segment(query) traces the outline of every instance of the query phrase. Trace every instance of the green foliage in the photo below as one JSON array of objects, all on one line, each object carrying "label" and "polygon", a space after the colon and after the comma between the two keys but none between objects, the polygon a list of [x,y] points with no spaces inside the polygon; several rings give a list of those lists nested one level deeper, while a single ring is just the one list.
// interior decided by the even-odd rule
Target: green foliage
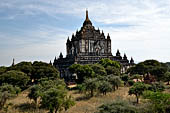
[{"label": "green foliage", "polygon": [[102,59],[99,61],[99,65],[100,64],[104,67],[106,68],[107,66],[111,66],[115,67],[119,69],[121,68],[121,66],[119,62],[110,60],[111,59],[105,58],[107,59]]},{"label": "green foliage", "polygon": [[109,75],[108,78],[108,83],[109,81],[112,86],[114,91],[117,89],[118,89],[118,88],[121,84],[121,80],[119,76]]},{"label": "green foliage", "polygon": [[127,71],[127,73],[134,74],[136,74],[143,75],[148,72],[148,70],[147,66],[146,66],[142,63],[140,63],[132,67],[130,67]]},{"label": "green foliage", "polygon": [[149,99],[152,104],[153,104],[152,108],[151,108],[153,113],[169,113],[169,110],[170,106],[169,108],[170,104],[170,94],[159,92],[145,91],[143,94],[143,96],[145,99]]},{"label": "green foliage", "polygon": [[31,77],[33,71],[33,67],[31,62],[27,62],[23,61],[24,62],[21,62],[13,66],[9,67],[9,70],[16,70],[24,72],[26,74]]},{"label": "green foliage", "polygon": [[138,63],[138,64],[132,67],[127,70],[127,73],[129,73],[133,75],[134,74],[144,75],[150,73],[150,74],[155,76],[155,78],[159,81],[163,79],[164,79],[164,75],[167,70],[167,66],[166,65],[155,60],[146,60],[146,61]]},{"label": "green foliage", "polygon": [[107,81],[100,81],[99,84],[98,88],[101,94],[102,92],[104,96],[105,95],[106,95],[107,92],[111,92],[112,90],[112,85]]},{"label": "green foliage", "polygon": [[[128,74],[123,74],[121,77],[121,78],[124,82],[124,85],[126,85],[129,79],[129,78]],[[133,84],[132,83],[132,85],[133,85]]]},{"label": "green foliage", "polygon": [[142,76],[138,74],[135,74],[131,76],[130,79],[133,79],[131,80],[136,79],[138,80],[136,81],[142,80]]},{"label": "green foliage", "polygon": [[128,85],[130,86],[134,85],[135,82],[132,80],[128,80]]},{"label": "green foliage", "polygon": [[164,80],[164,76],[167,71],[167,68],[159,66],[155,67],[150,71],[151,74],[155,76],[158,81],[163,80]]},{"label": "green foliage", "polygon": [[148,90],[150,90],[155,92],[159,91],[157,92],[164,91],[165,87],[163,83],[161,82],[155,82],[149,85]]},{"label": "green foliage", "polygon": [[7,71],[7,67],[3,66],[1,66],[0,69],[0,75],[6,72]]},{"label": "green foliage", "polygon": [[113,103],[109,104],[105,104],[101,106],[98,108],[98,112],[95,113],[137,113],[137,111],[135,107],[128,102],[124,101],[120,100],[122,101],[119,100],[114,101]]},{"label": "green foliage", "polygon": [[99,64],[82,65],[78,64],[74,64],[69,67],[69,71],[72,73],[76,73],[78,77],[78,83],[82,83],[83,82],[85,78],[92,78],[100,76],[105,76],[111,74],[119,76],[120,74],[120,67],[121,67],[119,62],[113,61],[109,59],[103,59],[99,62]]},{"label": "green foliage", "polygon": [[9,71],[5,73],[4,72],[1,76],[0,74],[0,85],[2,85],[2,83],[6,83],[11,84],[15,86],[17,86],[23,89],[25,88],[27,84],[30,79],[25,73],[18,71],[12,70],[10,71]]},{"label": "green foliage", "polygon": [[110,92],[114,90],[115,91],[121,84],[121,80],[119,76],[110,75],[108,76],[99,76],[96,78],[91,78],[85,79],[85,80],[82,85],[79,86],[79,87],[83,92],[85,88],[85,92],[86,91],[90,92],[90,96],[92,97],[94,96],[94,92],[97,91],[98,91],[104,95],[106,95],[107,92]]},{"label": "green foliage", "polygon": [[29,88],[30,92],[29,92],[28,96],[31,100],[32,98],[36,104],[37,105],[38,105],[38,101],[37,103],[39,97],[41,96],[41,92],[42,88],[41,85],[34,85]]},{"label": "green foliage", "polygon": [[85,92],[86,88],[84,84],[79,84],[78,83],[77,88],[79,91],[79,93],[81,93]]},{"label": "green foliage", "polygon": [[53,112],[57,113],[58,111],[62,111],[63,109],[67,110],[70,107],[74,105],[74,101],[71,101],[73,100],[69,97],[68,99],[66,90],[62,90],[64,89],[60,87],[61,88],[51,88],[44,92],[42,96],[41,106],[48,109],[49,111],[50,109],[50,113],[54,113]]},{"label": "green foliage", "polygon": [[136,97],[137,101],[135,102],[139,103],[139,98],[143,93],[144,91],[148,89],[148,86],[145,84],[141,82],[137,82],[129,89],[129,93],[128,91],[129,95],[130,95],[134,94]]},{"label": "green foliage", "polygon": [[169,72],[170,70],[170,62],[166,62],[165,64],[167,67]]},{"label": "green foliage", "polygon": [[69,67],[69,71],[72,73],[77,73],[77,75],[79,71],[79,67],[83,66],[79,64],[73,64]]},{"label": "green foliage", "polygon": [[120,69],[113,66],[107,66],[106,69],[107,75],[108,75],[112,74],[116,76],[120,76]]},{"label": "green foliage", "polygon": [[170,76],[170,72],[167,71],[165,74],[165,81],[169,83],[168,84],[169,86]]},{"label": "green foliage", "polygon": [[8,84],[2,84],[2,86],[0,86],[0,110],[3,108],[7,100],[13,97],[14,97],[21,91],[19,87],[13,87],[12,85]]},{"label": "green foliage", "polygon": [[57,69],[49,64],[47,63],[35,61],[33,64],[33,69],[34,67],[33,71],[32,78],[33,79],[36,81],[39,79],[47,77],[50,78],[51,77],[58,78],[59,77],[59,73]]},{"label": "green foliage", "polygon": [[98,75],[105,76],[107,75],[105,74],[107,74],[105,69],[102,65],[98,64],[93,64],[89,65],[93,70],[96,76]]},{"label": "green foliage", "polygon": [[99,85],[97,78],[88,78],[90,79],[85,79],[84,84],[86,88],[86,91],[90,91],[90,96],[93,97],[94,95],[94,91],[97,90],[97,89]]},{"label": "green foliage", "polygon": [[94,77],[94,73],[95,74],[91,66],[87,65],[74,64],[69,67],[69,71],[72,73],[76,73],[78,77],[78,83],[82,83],[83,82],[85,78],[89,78]]},{"label": "green foliage", "polygon": [[37,104],[38,105],[39,103],[37,101],[38,97],[40,100],[40,107],[45,108],[50,111],[50,113],[56,112],[69,109],[70,107],[74,105],[74,102],[70,96],[68,98],[67,94],[66,85],[63,80],[57,79],[55,79],[43,78],[39,80],[38,84],[31,87],[28,96],[29,98],[34,100]]}]

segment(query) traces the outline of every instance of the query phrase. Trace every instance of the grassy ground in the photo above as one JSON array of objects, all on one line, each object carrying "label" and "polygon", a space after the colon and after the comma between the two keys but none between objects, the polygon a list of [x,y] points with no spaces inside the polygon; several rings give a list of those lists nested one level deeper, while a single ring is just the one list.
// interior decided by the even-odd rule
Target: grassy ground
[{"label": "grassy ground", "polygon": [[[132,101],[135,101],[135,98],[133,96],[129,96],[128,93],[129,88],[127,87],[120,87],[119,89],[114,92],[110,93],[109,93],[105,96],[99,95],[95,97],[88,99],[85,98],[84,94],[81,94],[74,90],[73,91],[69,91],[69,94],[74,98],[76,102],[75,106],[74,106],[67,111],[65,112],[63,111],[62,113],[92,113],[96,111],[99,106],[105,103],[109,103],[116,99],[117,98],[121,98]],[[25,92],[20,93],[17,97],[8,101],[7,103],[12,105],[9,105],[8,112],[6,113],[47,113],[47,111],[43,110],[36,110],[35,106],[29,98],[27,98],[28,91],[27,93],[27,91],[23,91]]]},{"label": "grassy ground", "polygon": [[[69,109],[66,113],[92,113],[96,111],[97,107],[98,107],[103,104],[105,103],[109,103],[116,99],[117,98],[132,99],[133,99],[132,102],[133,100],[134,102],[134,98],[129,96],[128,93],[129,88],[125,87],[120,87],[117,91],[110,93],[109,93],[105,96],[100,95],[89,99],[84,99],[80,100],[82,99],[76,101],[76,105]],[[78,99],[79,98],[84,96],[81,94],[76,93],[75,91],[70,92],[74,95],[74,98],[76,98]]]}]

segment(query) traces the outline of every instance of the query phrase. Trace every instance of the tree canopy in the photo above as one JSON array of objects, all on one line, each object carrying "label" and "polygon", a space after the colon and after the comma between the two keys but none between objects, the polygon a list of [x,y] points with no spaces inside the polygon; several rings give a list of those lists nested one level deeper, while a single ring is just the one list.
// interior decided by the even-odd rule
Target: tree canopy
[{"label": "tree canopy", "polygon": [[135,94],[133,95],[135,95],[137,100],[136,101],[138,104],[139,102],[139,98],[143,93],[146,89],[147,91],[147,85],[141,82],[137,82],[129,89],[129,93],[128,91],[129,95]]},{"label": "tree canopy", "polygon": [[150,99],[148,100],[152,103],[152,107],[149,109],[151,109],[153,113],[169,113],[170,99],[170,94],[166,93],[158,92],[146,91],[143,93],[143,97],[146,99]]},{"label": "tree canopy", "polygon": [[154,76],[157,80],[161,80],[165,78],[163,77],[164,75],[167,71],[167,67],[166,65],[162,63],[157,61],[158,60],[146,60],[146,61],[138,63],[138,64],[132,67],[127,70],[127,73],[130,73],[131,75],[135,74],[144,75],[149,73]]},{"label": "tree canopy", "polygon": [[3,66],[1,66],[0,69],[0,75],[6,72],[7,71],[7,67]]},{"label": "tree canopy", "polygon": [[108,66],[113,66],[119,69],[121,68],[121,64],[119,62],[110,60],[111,59],[105,58],[107,59],[102,59],[99,61],[99,65],[100,64],[104,67],[106,68]]},{"label": "tree canopy", "polygon": [[56,68],[51,65],[47,63],[35,61],[33,64],[33,68],[32,77],[30,77],[36,81],[39,79],[49,77],[47,78],[51,77],[58,78],[59,76],[59,72]]},{"label": "tree canopy", "polygon": [[10,84],[14,86],[17,86],[23,89],[24,88],[25,88],[27,84],[30,79],[26,74],[20,71],[10,70],[12,71],[9,71],[5,73],[4,72],[1,76],[0,74],[0,85],[2,85],[2,83],[6,83]]},{"label": "tree canopy", "polygon": [[94,73],[95,74],[91,66],[87,65],[74,64],[69,67],[69,71],[72,73],[76,73],[78,77],[78,83],[82,83],[83,82],[85,78],[90,78],[94,77]]},{"label": "tree canopy", "polygon": [[[70,108],[70,107],[74,105],[74,102],[70,96],[68,96],[67,92],[66,85],[63,80],[57,79],[55,79],[43,78],[38,81],[38,84],[35,85],[30,88],[30,91],[28,95],[29,98],[34,100],[37,106],[39,103],[41,108],[42,107],[50,111],[50,113],[54,113],[53,112],[57,113],[59,111],[66,110]],[[40,103],[37,102],[37,99],[40,98]]]}]

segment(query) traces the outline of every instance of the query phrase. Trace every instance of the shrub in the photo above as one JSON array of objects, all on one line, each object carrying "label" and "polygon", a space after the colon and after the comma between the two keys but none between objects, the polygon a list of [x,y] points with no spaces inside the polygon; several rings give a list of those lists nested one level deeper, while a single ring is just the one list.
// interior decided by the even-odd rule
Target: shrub
[{"label": "shrub", "polygon": [[121,100],[117,100],[112,103],[110,104],[105,104],[99,107],[97,112],[95,113],[137,113],[137,112],[134,106],[132,105],[128,102]]},{"label": "shrub", "polygon": [[129,87],[130,86],[132,86],[135,82],[132,80],[128,80]]}]

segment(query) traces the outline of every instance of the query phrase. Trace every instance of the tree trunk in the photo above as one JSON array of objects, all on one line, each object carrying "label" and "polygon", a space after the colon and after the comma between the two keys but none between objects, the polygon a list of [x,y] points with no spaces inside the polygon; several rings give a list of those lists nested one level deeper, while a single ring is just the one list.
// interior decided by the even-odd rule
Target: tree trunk
[{"label": "tree trunk", "polygon": [[136,97],[137,101],[136,99],[137,105],[139,102],[139,97],[137,95]]},{"label": "tree trunk", "polygon": [[91,97],[93,97],[93,89],[91,89]]}]

